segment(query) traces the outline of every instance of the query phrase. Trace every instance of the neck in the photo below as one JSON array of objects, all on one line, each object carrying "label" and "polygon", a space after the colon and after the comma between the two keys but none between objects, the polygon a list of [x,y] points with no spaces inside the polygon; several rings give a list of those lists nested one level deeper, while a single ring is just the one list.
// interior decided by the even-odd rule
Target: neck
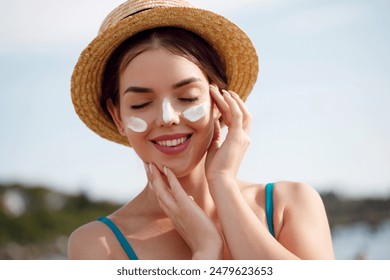
[{"label": "neck", "polygon": [[[210,216],[214,214],[215,205],[213,200],[210,194],[208,184],[206,179],[204,167],[205,163],[205,156],[194,169],[193,169],[187,174],[179,178],[178,179],[182,187],[187,194],[192,197],[199,206],[204,210],[206,214]],[[149,211],[157,213],[162,211],[159,206],[155,195],[153,191],[147,186],[141,194],[143,198],[146,194],[146,199],[151,202],[146,205],[148,205]],[[165,184],[168,184],[167,180]]]},{"label": "neck", "polygon": [[214,203],[209,191],[209,187],[206,178],[204,164],[205,166],[205,156],[196,167],[188,174],[178,179],[181,185],[188,195],[193,197],[193,198],[197,203],[207,214],[211,214],[211,213],[215,207]]}]

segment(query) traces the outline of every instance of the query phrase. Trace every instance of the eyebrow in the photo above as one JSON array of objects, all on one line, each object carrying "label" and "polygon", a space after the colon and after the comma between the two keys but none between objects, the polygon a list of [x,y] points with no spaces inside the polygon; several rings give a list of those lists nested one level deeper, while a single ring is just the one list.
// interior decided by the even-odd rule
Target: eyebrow
[{"label": "eyebrow", "polygon": [[172,88],[175,89],[182,87],[195,82],[200,81],[202,80],[199,78],[194,77],[190,77],[190,78],[185,79],[173,85]]},{"label": "eyebrow", "polygon": [[[152,93],[154,92],[153,89],[144,87],[133,86],[129,86],[124,92],[124,94],[129,93],[127,92],[140,93]],[[187,78],[179,82],[172,85],[172,89],[177,89],[181,87],[183,87],[189,84],[200,81],[202,80],[199,78],[193,77],[189,77],[191,78]]]},{"label": "eyebrow", "polygon": [[136,93],[153,93],[153,90],[149,88],[133,86],[131,86],[127,88],[124,92],[124,94],[131,92]]}]

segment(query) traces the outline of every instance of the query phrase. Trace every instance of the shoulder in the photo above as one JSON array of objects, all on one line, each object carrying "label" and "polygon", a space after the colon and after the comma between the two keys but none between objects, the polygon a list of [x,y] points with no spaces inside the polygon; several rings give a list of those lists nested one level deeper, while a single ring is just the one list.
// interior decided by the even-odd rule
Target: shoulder
[{"label": "shoulder", "polygon": [[[333,259],[334,256],[329,225],[324,205],[320,195],[313,187],[306,183],[300,182],[282,181],[275,182],[272,194],[273,204],[273,222],[276,240],[287,249],[301,258],[306,259]],[[262,216],[261,220],[266,221],[265,214],[265,184],[243,184],[241,190],[243,195],[254,211]]]},{"label": "shoulder", "polygon": [[296,218],[301,217],[301,219],[308,219],[312,216],[317,218],[320,217],[326,217],[324,206],[320,195],[313,187],[306,183],[300,182],[282,181],[274,183],[273,197],[275,213],[276,218],[278,218],[280,228],[288,222],[292,217]]},{"label": "shoulder", "polygon": [[[280,205],[286,206],[290,206],[293,204],[298,204],[304,201],[308,202],[313,200],[318,202],[321,198],[319,194],[313,187],[306,183],[301,182],[281,181],[274,183],[273,194],[273,200]],[[265,196],[265,188],[266,184],[258,184],[243,182],[240,183],[241,192],[245,198],[253,198],[259,202],[259,199],[263,200]]]},{"label": "shoulder", "polygon": [[297,205],[303,205],[315,203],[322,202],[321,198],[319,194],[313,187],[306,183],[302,182],[281,181],[274,183],[274,190],[273,192],[274,200],[281,203],[284,207],[293,207]]},{"label": "shoulder", "polygon": [[110,244],[112,241],[112,234],[109,228],[104,224],[98,221],[93,221],[82,226],[76,229],[70,236],[68,242],[68,259],[111,259]]},{"label": "shoulder", "polygon": [[[334,255],[329,225],[324,205],[320,195],[313,187],[308,184],[300,182],[277,182],[274,188],[274,203],[275,207],[274,220],[276,237],[279,242],[292,252],[301,258],[306,259],[333,259]],[[298,244],[306,244],[306,246],[301,246]]]}]

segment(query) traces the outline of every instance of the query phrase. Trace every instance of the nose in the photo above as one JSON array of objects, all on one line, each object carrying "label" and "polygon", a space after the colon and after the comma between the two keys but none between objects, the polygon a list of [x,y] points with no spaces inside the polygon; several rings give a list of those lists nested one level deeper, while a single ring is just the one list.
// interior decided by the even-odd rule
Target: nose
[{"label": "nose", "polygon": [[161,107],[161,109],[160,116],[157,117],[158,123],[158,125],[162,125],[166,126],[168,125],[179,124],[180,120],[179,113],[174,110],[171,103],[169,98],[165,97],[164,98]]}]

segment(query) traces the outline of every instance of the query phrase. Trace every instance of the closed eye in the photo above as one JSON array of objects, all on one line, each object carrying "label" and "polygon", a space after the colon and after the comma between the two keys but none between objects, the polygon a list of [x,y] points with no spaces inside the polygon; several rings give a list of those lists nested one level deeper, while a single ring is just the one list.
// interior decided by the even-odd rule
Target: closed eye
[{"label": "closed eye", "polygon": [[177,98],[181,101],[188,102],[196,102],[200,99],[197,97],[192,97],[190,98]]},{"label": "closed eye", "polygon": [[151,104],[153,102],[148,102],[141,104],[137,105],[133,105],[129,107],[134,110],[139,110],[144,108]]}]

